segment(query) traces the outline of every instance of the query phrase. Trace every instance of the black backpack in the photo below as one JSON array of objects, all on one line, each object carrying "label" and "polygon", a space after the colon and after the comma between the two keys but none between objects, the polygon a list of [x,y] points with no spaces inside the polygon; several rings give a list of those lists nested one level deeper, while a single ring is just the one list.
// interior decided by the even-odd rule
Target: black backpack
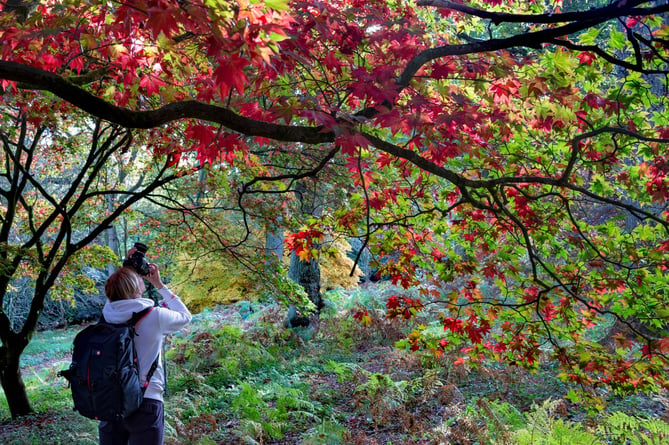
[{"label": "black backpack", "polygon": [[83,416],[97,420],[116,421],[126,418],[139,408],[146,388],[158,364],[158,358],[153,362],[144,384],[140,383],[139,367],[134,342],[136,323],[153,308],[147,308],[134,314],[128,322],[119,324],[108,323],[103,318],[96,324],[87,327],[77,334],[73,343],[72,361],[70,367],[58,373],[69,381],[75,410]]}]

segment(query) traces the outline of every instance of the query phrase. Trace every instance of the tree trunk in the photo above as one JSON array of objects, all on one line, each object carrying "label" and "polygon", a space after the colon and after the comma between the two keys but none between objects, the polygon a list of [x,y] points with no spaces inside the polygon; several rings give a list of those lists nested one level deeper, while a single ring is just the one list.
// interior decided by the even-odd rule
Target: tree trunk
[{"label": "tree trunk", "polygon": [[[290,265],[288,275],[291,279],[302,286],[305,290],[309,298],[315,305],[319,313],[324,304],[320,291],[320,267],[318,259],[311,259],[308,261],[303,261],[292,251],[290,261]],[[295,190],[300,206],[301,212],[307,215],[318,217],[322,215],[323,208],[317,182],[309,183],[300,180],[295,186]],[[317,244],[313,246],[321,250]]]},{"label": "tree trunk", "polygon": [[[118,258],[120,249],[120,244],[116,230],[115,226],[113,225],[106,230],[107,240],[107,244],[110,249],[115,253]],[[114,264],[109,264],[107,267],[107,271],[110,276],[116,269],[118,267]]]},{"label": "tree trunk", "polygon": [[273,231],[268,229],[265,235],[265,255],[267,259],[276,259],[280,262],[283,257],[283,253],[284,235],[282,230],[277,230]]},{"label": "tree trunk", "polygon": [[30,404],[20,370],[20,357],[23,350],[28,342],[26,338],[23,342],[19,338],[9,340],[6,345],[0,348],[0,381],[13,419],[32,413],[32,408]]},{"label": "tree trunk", "polygon": [[290,262],[289,277],[304,288],[308,297],[314,304],[319,312],[324,305],[320,291],[320,267],[317,259],[313,259],[306,261],[302,260],[292,251]]},{"label": "tree trunk", "polygon": [[[2,347],[0,347],[0,383],[4,392],[12,418],[15,418],[32,413],[32,408],[30,404],[20,370],[20,357],[29,343],[30,338],[35,331],[40,315],[44,307],[47,291],[53,284],[54,279],[62,269],[63,263],[55,266],[48,272],[43,270],[36,279],[34,292],[29,311],[21,329],[17,332],[12,330],[11,321],[0,311],[0,337],[2,341]],[[4,299],[5,292],[0,300]]]},{"label": "tree trunk", "polygon": [[[354,266],[356,266],[361,270],[363,274],[361,278],[361,282],[370,281],[373,275],[370,265],[371,256],[368,247],[358,238],[350,238],[349,243],[352,249],[347,254],[348,257],[355,262]],[[355,267],[351,271],[351,277],[355,271]]]}]

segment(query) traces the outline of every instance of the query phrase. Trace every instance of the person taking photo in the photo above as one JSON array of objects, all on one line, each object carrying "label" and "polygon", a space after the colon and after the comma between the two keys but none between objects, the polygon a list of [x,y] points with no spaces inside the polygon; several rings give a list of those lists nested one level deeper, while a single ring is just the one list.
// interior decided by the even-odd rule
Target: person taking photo
[{"label": "person taking photo", "polygon": [[[142,277],[137,272],[135,268],[125,265],[113,273],[106,282],[105,287],[107,301],[103,308],[103,317],[109,323],[127,323],[133,315],[147,308],[152,308],[135,326],[136,336],[134,340],[140,372],[140,381],[145,383],[152,367],[154,370],[146,387],[142,403],[138,410],[122,420],[110,421],[101,421],[99,425],[99,445],[162,445],[164,441],[164,418],[163,395],[166,384],[164,371],[161,358],[161,351],[165,335],[179,331],[191,321],[191,313],[178,296],[168,289],[162,281],[158,266],[148,262],[148,274]],[[143,277],[152,284],[162,299],[155,308],[153,299],[142,297],[145,287]],[[136,252],[134,247],[128,252],[128,259]]]}]

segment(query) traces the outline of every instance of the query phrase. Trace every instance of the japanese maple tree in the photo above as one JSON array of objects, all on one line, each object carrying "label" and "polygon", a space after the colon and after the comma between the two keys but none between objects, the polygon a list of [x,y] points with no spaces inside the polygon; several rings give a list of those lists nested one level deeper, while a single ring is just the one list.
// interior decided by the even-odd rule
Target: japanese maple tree
[{"label": "japanese maple tree", "polygon": [[[117,2],[51,2],[6,6],[1,17],[0,83],[6,98],[28,89],[40,95],[44,108],[67,106],[139,133],[148,128],[160,142],[155,156],[167,156],[174,165],[192,155],[205,164],[233,166],[248,177],[240,189],[240,207],[250,195],[271,192],[290,194],[299,178],[326,176],[327,168],[348,171],[348,203],[328,209],[317,232],[340,231],[359,237],[376,256],[385,258],[381,271],[401,286],[422,288],[421,299],[398,295],[388,300],[388,316],[406,318],[430,313],[443,325],[444,335],[434,339],[417,332],[409,338],[414,349],[457,350],[460,362],[490,359],[535,368],[542,353],[561,363],[565,379],[584,384],[603,383],[624,391],[667,387],[667,279],[669,164],[665,150],[669,139],[667,81],[669,54],[668,3],[659,1],[623,0],[609,2],[420,0],[416,2],[341,0],[327,2],[274,0],[229,2],[153,0]],[[583,333],[602,321],[615,322],[615,347],[588,341]],[[302,233],[289,238],[306,258],[308,238]]]}]

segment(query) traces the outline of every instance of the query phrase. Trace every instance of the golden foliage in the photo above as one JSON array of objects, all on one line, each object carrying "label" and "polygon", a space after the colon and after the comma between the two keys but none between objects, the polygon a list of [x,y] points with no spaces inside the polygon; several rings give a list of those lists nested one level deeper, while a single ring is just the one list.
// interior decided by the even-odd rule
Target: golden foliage
[{"label": "golden foliage", "polygon": [[337,239],[332,246],[332,253],[321,255],[320,261],[321,269],[321,289],[331,289],[339,287],[349,289],[357,286],[363,273],[356,265],[353,275],[351,277],[351,270],[353,269],[354,261],[345,255],[351,248],[350,244],[342,239]]},{"label": "golden foliage", "polygon": [[[228,304],[243,300],[253,301],[259,297],[258,293],[261,289],[242,267],[233,261],[220,258],[195,261],[183,252],[178,258],[171,285],[175,291],[187,305],[192,312],[197,313],[208,307]],[[326,253],[321,253],[319,261],[321,268],[321,289],[325,290],[339,287],[349,289],[358,285],[362,272],[356,267],[353,276],[349,276],[353,266],[353,261],[346,256],[346,251],[350,249],[350,245],[342,239],[333,243],[328,249]],[[286,267],[290,261],[286,255]]]},{"label": "golden foliage", "polygon": [[[321,290],[333,289],[338,287],[348,289],[355,287],[359,284],[360,277],[363,276],[363,272],[356,266],[352,277],[351,273],[354,263],[345,253],[351,249],[350,244],[342,239],[338,239],[329,243],[321,249],[319,258],[321,282]],[[287,268],[290,261],[290,251],[284,251],[284,263]]]},{"label": "golden foliage", "polygon": [[195,263],[183,253],[179,259],[171,285],[192,312],[197,313],[208,307],[233,303],[242,300],[252,300],[256,297],[249,294],[250,280],[242,271],[241,267],[234,267],[234,262],[227,262],[220,260],[199,261]]}]

